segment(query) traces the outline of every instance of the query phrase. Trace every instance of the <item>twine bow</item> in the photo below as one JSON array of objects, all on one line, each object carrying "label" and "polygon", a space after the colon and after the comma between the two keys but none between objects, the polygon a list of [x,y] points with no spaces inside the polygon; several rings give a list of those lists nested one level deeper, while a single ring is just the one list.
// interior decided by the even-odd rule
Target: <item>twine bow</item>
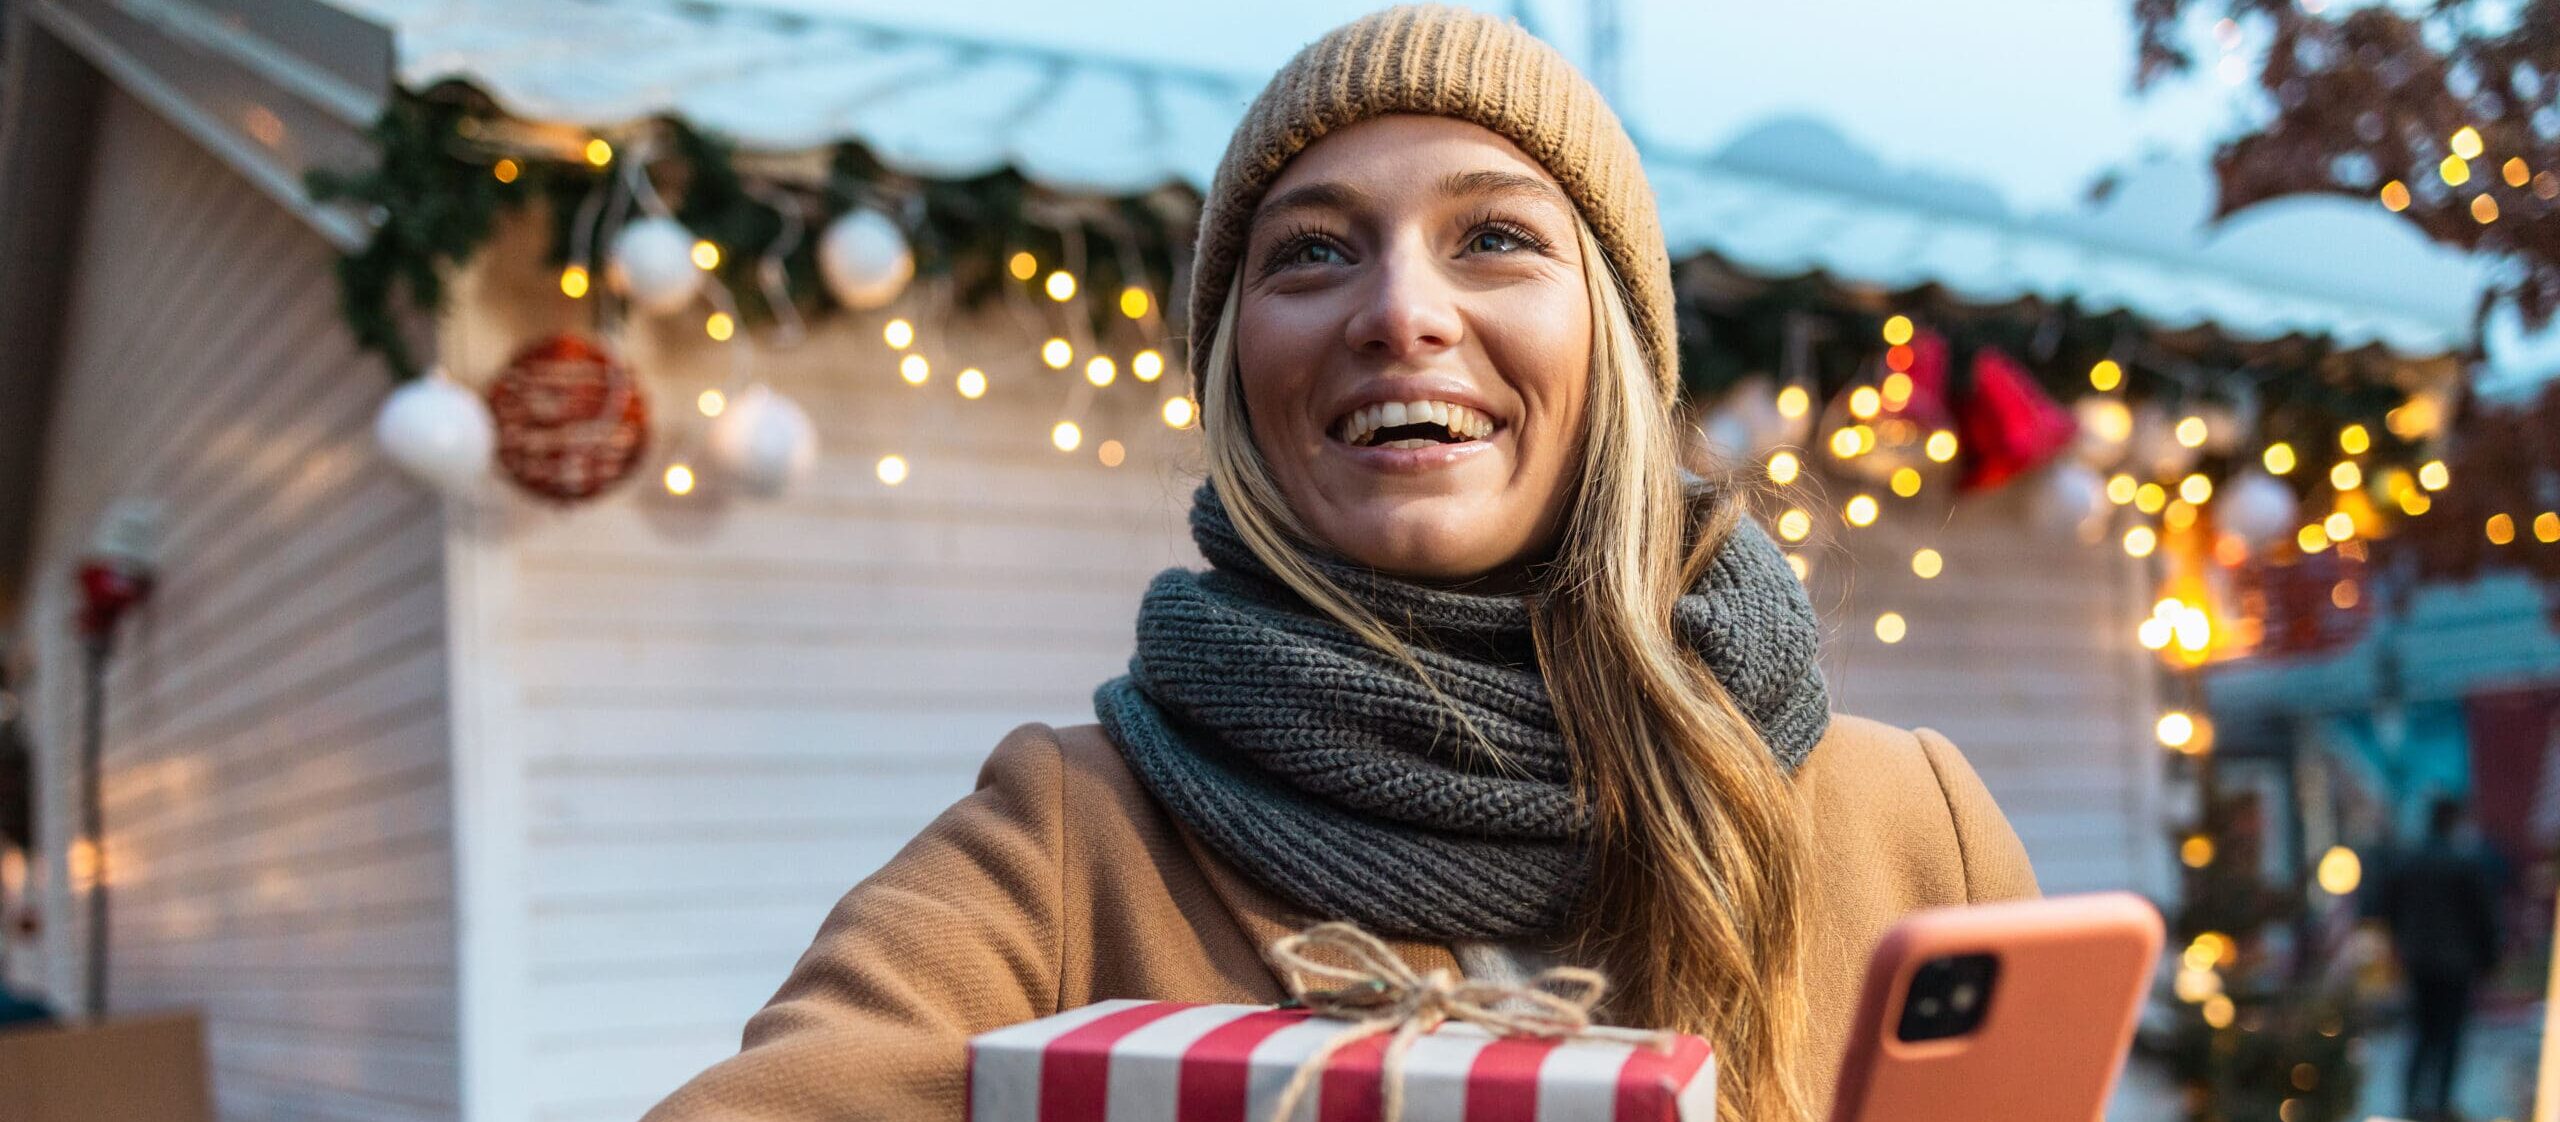
[{"label": "twine bow", "polygon": [[[1520,986],[1466,980],[1443,968],[1419,975],[1378,938],[1348,922],[1326,922],[1274,941],[1265,952],[1275,966],[1285,970],[1293,1001],[1318,1015],[1356,1022],[1323,1044],[1299,1066],[1270,1117],[1270,1122],[1287,1122],[1310,1086],[1337,1052],[1372,1036],[1393,1032],[1381,1062],[1382,1122],[1399,1122],[1403,1101],[1402,1062],[1415,1041],[1450,1020],[1478,1025],[1499,1037],[1528,1036],[1552,1040],[1587,1037],[1626,1039],[1667,1051],[1671,1034],[1606,1028],[1592,1024],[1592,1013],[1608,989],[1608,980],[1597,971],[1564,965],[1547,969]],[[1315,960],[1308,951],[1330,950],[1349,962],[1348,966]]]}]

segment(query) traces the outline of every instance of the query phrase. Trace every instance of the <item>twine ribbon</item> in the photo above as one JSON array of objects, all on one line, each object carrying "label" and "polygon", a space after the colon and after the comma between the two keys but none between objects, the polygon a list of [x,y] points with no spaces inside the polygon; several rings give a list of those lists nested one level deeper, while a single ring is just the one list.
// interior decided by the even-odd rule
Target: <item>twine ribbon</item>
[{"label": "twine ribbon", "polygon": [[[1575,966],[1553,966],[1518,986],[1467,980],[1444,968],[1418,974],[1383,942],[1350,922],[1325,922],[1274,941],[1265,951],[1272,963],[1286,972],[1292,1003],[1319,1015],[1354,1022],[1303,1060],[1276,1104],[1268,1122],[1287,1122],[1328,1061],[1343,1049],[1376,1035],[1393,1033],[1381,1063],[1382,1108],[1380,1122],[1399,1122],[1403,1103],[1403,1060],[1415,1042],[1449,1020],[1477,1025],[1498,1037],[1622,1039],[1668,1052],[1676,1037],[1669,1033],[1609,1028],[1592,1024],[1593,1012],[1609,987],[1604,974]],[[1341,966],[1311,956],[1326,950],[1348,962]]]}]

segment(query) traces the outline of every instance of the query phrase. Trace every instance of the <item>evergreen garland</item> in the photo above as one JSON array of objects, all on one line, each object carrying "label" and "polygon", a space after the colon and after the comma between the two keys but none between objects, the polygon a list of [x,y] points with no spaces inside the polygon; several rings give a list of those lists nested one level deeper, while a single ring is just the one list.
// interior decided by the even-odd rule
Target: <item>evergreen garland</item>
[{"label": "evergreen garland", "polygon": [[[1045,305],[1041,279],[1066,261],[1070,240],[1082,242],[1084,262],[1077,276],[1096,335],[1117,318],[1117,294],[1126,285],[1147,288],[1155,315],[1172,318],[1182,305],[1169,295],[1177,259],[1187,258],[1192,198],[1176,187],[1148,196],[1096,200],[1050,192],[1009,169],[961,180],[917,180],[886,168],[858,144],[835,145],[823,184],[774,183],[761,199],[738,167],[733,144],[669,118],[643,126],[664,140],[647,169],[681,225],[722,249],[714,279],[731,291],[745,324],[770,323],[776,316],[756,275],[760,259],[787,227],[768,199],[778,192],[801,212],[802,235],[782,257],[787,297],[803,319],[818,320],[841,310],[824,294],[815,249],[827,221],[859,204],[887,210],[909,237],[920,278],[947,278],[959,308],[970,311],[1007,297],[1003,285],[1018,285]],[[316,169],[306,180],[313,199],[361,206],[375,228],[371,240],[338,263],[342,314],[359,344],[382,355],[399,379],[416,377],[421,369],[399,322],[404,309],[436,313],[446,298],[442,270],[466,262],[494,236],[501,215],[530,206],[542,207],[551,222],[549,265],[565,266],[582,235],[599,279],[609,235],[604,207],[583,215],[581,204],[631,156],[620,149],[606,168],[541,152],[503,151],[493,141],[506,121],[488,98],[466,85],[450,82],[427,92],[397,94],[368,133],[381,154],[376,168],[358,174]],[[1011,277],[1007,261],[1018,251],[1030,251],[1042,266],[1028,281]],[[501,159],[513,164],[510,181],[492,173]]]}]

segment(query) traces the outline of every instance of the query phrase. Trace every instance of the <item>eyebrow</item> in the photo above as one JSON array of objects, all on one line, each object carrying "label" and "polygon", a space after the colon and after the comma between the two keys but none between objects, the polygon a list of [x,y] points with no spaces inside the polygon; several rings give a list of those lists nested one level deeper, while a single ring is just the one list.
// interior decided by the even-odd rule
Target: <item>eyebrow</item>
[{"label": "eyebrow", "polygon": [[[1449,173],[1439,182],[1440,193],[1449,197],[1482,196],[1526,196],[1569,207],[1570,203],[1554,183],[1522,173],[1487,169]],[[1321,181],[1296,187],[1268,198],[1255,210],[1255,221],[1276,214],[1305,209],[1358,210],[1369,200],[1369,196],[1351,185],[1334,181]]]}]

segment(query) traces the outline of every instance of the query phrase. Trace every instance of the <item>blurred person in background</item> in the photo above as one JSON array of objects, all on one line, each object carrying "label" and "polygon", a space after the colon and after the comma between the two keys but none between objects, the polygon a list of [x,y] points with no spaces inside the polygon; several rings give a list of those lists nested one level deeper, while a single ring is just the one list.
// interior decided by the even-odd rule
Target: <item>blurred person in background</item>
[{"label": "blurred person in background", "polygon": [[2461,1043],[2481,980],[2496,966],[2499,946],[2495,877],[2478,847],[2464,839],[2465,808],[2457,798],[2438,797],[2430,807],[2423,843],[2396,863],[2377,884],[2371,912],[2385,924],[2404,979],[2413,1032],[2404,1085],[2404,1114],[2420,1122],[2453,1119],[2452,1094],[2459,1068]]}]

